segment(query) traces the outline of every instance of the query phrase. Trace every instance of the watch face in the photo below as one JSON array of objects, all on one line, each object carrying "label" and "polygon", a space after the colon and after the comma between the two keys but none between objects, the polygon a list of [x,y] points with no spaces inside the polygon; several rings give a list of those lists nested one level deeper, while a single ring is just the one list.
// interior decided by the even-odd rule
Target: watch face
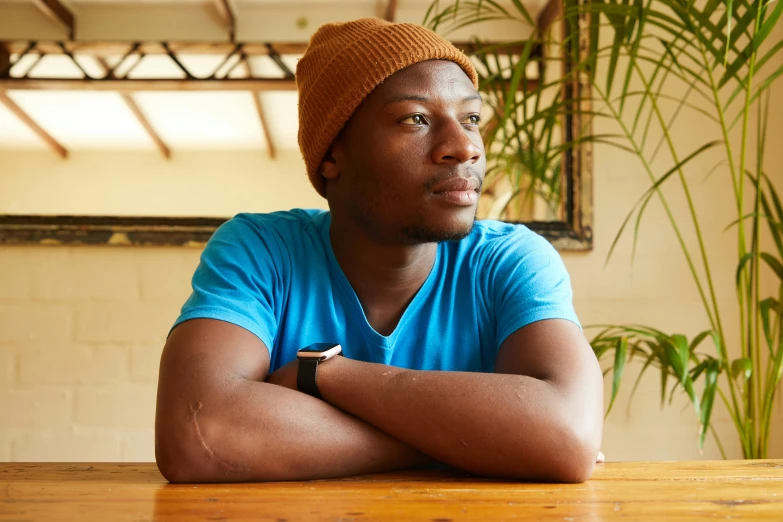
[{"label": "watch face", "polygon": [[304,348],[299,350],[300,353],[318,353],[325,352],[339,345],[335,343],[316,343]]}]

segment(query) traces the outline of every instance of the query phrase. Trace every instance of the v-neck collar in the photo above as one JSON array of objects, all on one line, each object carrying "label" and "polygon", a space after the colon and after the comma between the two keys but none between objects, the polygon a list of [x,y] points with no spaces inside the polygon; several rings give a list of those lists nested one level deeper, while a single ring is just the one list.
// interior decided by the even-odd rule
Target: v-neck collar
[{"label": "v-neck collar", "polygon": [[437,277],[441,255],[440,249],[441,245],[437,245],[435,259],[431,270],[424,282],[404,311],[393,332],[389,335],[385,336],[376,331],[368,321],[359,299],[336,258],[331,243],[330,235],[331,221],[331,213],[326,211],[320,229],[321,239],[327,254],[330,271],[344,299],[344,303],[354,319],[356,320],[356,324],[348,325],[348,328],[357,328],[361,329],[367,341],[373,345],[385,350],[392,350],[396,340],[408,320],[417,313],[422,303],[426,298]]}]

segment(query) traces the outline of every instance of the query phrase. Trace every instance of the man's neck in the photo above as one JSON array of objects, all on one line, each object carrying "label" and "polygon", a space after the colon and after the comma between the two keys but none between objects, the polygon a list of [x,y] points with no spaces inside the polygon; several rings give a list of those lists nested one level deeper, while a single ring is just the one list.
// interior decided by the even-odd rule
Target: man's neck
[{"label": "man's neck", "polygon": [[368,320],[375,330],[383,335],[389,335],[394,329],[411,301],[423,284],[432,270],[437,250],[437,244],[433,243],[410,245],[383,243],[367,237],[366,232],[333,220],[330,231],[330,238],[335,257],[356,294]]}]

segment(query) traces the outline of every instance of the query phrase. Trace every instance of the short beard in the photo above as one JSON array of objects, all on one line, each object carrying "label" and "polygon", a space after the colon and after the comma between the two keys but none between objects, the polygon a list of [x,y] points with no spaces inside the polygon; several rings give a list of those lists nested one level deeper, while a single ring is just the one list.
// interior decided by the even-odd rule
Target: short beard
[{"label": "short beard", "polygon": [[438,243],[448,241],[459,241],[470,235],[474,227],[476,219],[476,215],[474,215],[474,219],[468,227],[457,230],[442,229],[422,224],[403,227],[402,232],[403,236],[414,244],[429,243]]},{"label": "short beard", "polygon": [[458,241],[463,239],[469,235],[473,228],[472,224],[468,230],[450,231],[438,230],[433,228],[423,227],[409,228],[403,229],[403,233],[407,239],[416,244],[427,243],[438,243],[448,241]]}]

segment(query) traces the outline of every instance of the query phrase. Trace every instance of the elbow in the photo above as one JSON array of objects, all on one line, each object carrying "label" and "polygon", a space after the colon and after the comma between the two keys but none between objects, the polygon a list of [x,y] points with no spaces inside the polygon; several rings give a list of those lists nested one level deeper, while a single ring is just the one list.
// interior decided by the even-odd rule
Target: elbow
[{"label": "elbow", "polygon": [[555,450],[556,454],[552,460],[554,464],[551,469],[549,479],[559,483],[581,483],[587,481],[591,476],[595,468],[596,461],[600,448],[600,436],[586,436],[573,433],[572,429],[571,432],[563,436]]},{"label": "elbow", "polygon": [[173,461],[162,458],[156,453],[156,464],[161,474],[169,483],[178,484],[196,483],[199,482],[191,472],[190,474],[182,462]]},{"label": "elbow", "polygon": [[155,455],[157,467],[165,479],[171,483],[194,483],[205,482],[205,471],[194,451],[187,447],[187,443],[173,430],[167,430],[165,434],[156,429],[155,440]]},{"label": "elbow", "polygon": [[205,439],[205,432],[210,432],[203,419],[197,423],[176,422],[170,415],[163,415],[159,412],[156,419],[155,440],[155,455],[157,467],[165,479],[172,483],[195,483],[214,482],[219,480],[217,471],[208,451],[209,441]]},{"label": "elbow", "polygon": [[588,452],[581,448],[578,448],[573,450],[567,451],[559,458],[560,462],[553,469],[551,480],[560,483],[582,483],[588,480],[591,476],[595,467],[596,458],[598,451],[592,452]]}]

